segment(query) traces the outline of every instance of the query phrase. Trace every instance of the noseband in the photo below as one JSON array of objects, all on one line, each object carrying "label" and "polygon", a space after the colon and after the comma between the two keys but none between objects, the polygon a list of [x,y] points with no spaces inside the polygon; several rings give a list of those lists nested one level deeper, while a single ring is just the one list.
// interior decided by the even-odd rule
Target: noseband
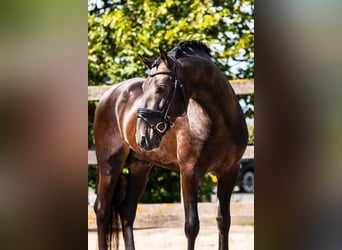
[{"label": "noseband", "polygon": [[[174,57],[170,57],[175,64],[175,71],[171,72],[163,71],[148,75],[151,77],[158,75],[169,75],[173,77],[173,83],[170,91],[168,96],[166,100],[166,104],[165,108],[161,111],[143,108],[139,108],[137,111],[137,117],[145,121],[148,126],[161,138],[166,132],[168,130],[173,127],[174,124],[171,117],[168,114],[174,99],[177,88],[180,88],[182,95],[185,108],[187,107],[187,101],[185,92],[183,84],[179,80],[179,64]],[[162,120],[155,124],[149,119],[155,119]]]}]

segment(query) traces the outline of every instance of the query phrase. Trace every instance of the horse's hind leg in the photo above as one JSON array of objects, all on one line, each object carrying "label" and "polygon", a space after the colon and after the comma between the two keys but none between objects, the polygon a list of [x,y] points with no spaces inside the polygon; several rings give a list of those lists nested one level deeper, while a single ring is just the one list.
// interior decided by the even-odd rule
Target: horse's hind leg
[{"label": "horse's hind leg", "polygon": [[131,158],[128,163],[129,173],[126,196],[122,203],[120,205],[120,215],[126,250],[134,250],[135,248],[134,244],[133,229],[133,225],[136,213],[137,205],[139,200],[145,189],[149,173],[151,169],[152,165],[149,163],[137,160],[138,159]]},{"label": "horse's hind leg", "polygon": [[230,201],[231,195],[237,179],[239,171],[239,165],[237,164],[231,167],[228,172],[219,174],[217,175],[218,179],[217,195],[219,203],[218,210],[217,219],[217,223],[219,231],[219,250],[229,250],[229,238],[228,236],[231,222],[230,211]]},{"label": "horse's hind leg", "polygon": [[[96,213],[99,250],[107,250],[108,246],[108,240],[111,236],[110,235],[109,227],[112,225],[110,220],[111,216],[115,216],[112,211],[113,199],[113,195],[118,178],[120,175],[128,153],[128,149],[122,148],[118,148],[114,151],[107,146],[102,149],[100,145],[96,148],[97,152],[98,168],[97,198],[94,207]],[[115,196],[114,199],[118,199]]]}]

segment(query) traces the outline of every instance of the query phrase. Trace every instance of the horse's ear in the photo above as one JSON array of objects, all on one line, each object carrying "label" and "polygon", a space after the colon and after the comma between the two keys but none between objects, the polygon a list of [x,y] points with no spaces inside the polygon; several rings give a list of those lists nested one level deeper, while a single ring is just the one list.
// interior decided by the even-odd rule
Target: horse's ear
[{"label": "horse's ear", "polygon": [[142,56],[138,54],[139,59],[150,69],[151,69],[153,64],[155,60],[153,58],[149,58]]},{"label": "horse's ear", "polygon": [[173,61],[168,57],[166,52],[165,52],[161,46],[159,46],[160,56],[163,61],[170,70],[172,70],[173,66]]}]

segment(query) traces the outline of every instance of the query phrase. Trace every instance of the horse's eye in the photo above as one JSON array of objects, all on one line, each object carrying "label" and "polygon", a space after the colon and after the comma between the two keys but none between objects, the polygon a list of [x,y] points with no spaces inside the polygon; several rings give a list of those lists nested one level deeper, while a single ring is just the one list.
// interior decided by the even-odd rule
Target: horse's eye
[{"label": "horse's eye", "polygon": [[158,85],[157,88],[157,93],[162,93],[166,91],[166,85]]}]

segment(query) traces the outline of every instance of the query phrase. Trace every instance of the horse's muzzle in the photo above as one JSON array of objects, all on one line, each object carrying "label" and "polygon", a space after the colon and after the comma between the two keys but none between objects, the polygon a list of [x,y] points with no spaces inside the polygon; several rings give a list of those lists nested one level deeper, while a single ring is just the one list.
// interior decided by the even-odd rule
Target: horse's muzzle
[{"label": "horse's muzzle", "polygon": [[151,145],[145,136],[142,136],[139,144],[140,147],[146,150],[150,150],[152,149],[150,145]]},{"label": "horse's muzzle", "polygon": [[159,147],[160,143],[160,138],[156,136],[155,136],[150,140],[145,136],[141,136],[138,142],[138,144],[143,150],[148,151],[149,151],[155,148]]},{"label": "horse's muzzle", "polygon": [[137,117],[143,120],[159,137],[161,139],[169,129],[173,127],[173,122],[171,118],[164,113],[166,112],[157,111],[149,109],[143,108],[139,108],[137,111]]}]

